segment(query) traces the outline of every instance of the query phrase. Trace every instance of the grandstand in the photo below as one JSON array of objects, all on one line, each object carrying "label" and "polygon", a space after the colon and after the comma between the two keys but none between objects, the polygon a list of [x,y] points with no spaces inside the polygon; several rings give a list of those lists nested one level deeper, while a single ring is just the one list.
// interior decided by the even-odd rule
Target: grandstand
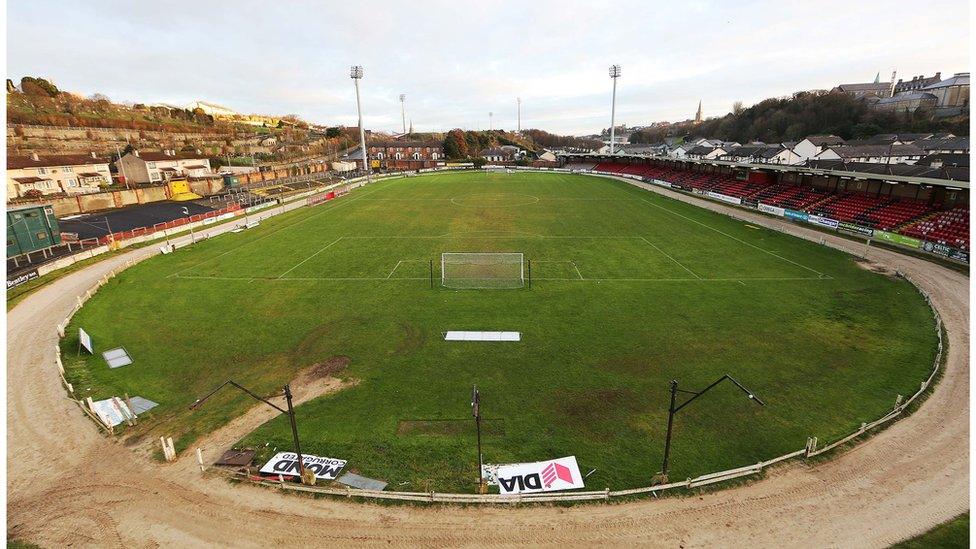
[{"label": "grandstand", "polygon": [[888,182],[879,179],[876,192],[840,189],[850,178],[835,178],[832,190],[829,182],[825,188],[804,183],[804,177],[794,177],[794,181],[769,176],[757,177],[746,169],[728,169],[726,174],[716,170],[703,172],[701,164],[673,165],[654,163],[642,158],[642,162],[627,163],[623,161],[571,162],[565,166],[570,169],[634,176],[663,181],[687,191],[710,192],[820,216],[869,228],[893,232],[965,250],[969,250],[969,232],[968,205],[944,204],[932,191],[927,198],[900,196],[880,193],[881,185]]}]

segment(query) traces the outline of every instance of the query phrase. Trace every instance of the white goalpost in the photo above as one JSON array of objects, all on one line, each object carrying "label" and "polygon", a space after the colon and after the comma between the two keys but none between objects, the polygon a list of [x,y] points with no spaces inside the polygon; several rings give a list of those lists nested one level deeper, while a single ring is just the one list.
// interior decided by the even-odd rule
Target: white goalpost
[{"label": "white goalpost", "polygon": [[443,287],[459,289],[501,289],[522,288],[525,284],[525,272],[524,257],[522,253],[506,252],[448,252],[441,255],[441,282]]}]

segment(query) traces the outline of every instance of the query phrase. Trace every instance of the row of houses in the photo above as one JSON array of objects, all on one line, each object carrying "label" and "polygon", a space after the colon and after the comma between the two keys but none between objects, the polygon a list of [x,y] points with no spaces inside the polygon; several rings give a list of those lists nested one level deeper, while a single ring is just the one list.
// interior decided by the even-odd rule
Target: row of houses
[{"label": "row of houses", "polygon": [[[73,195],[97,192],[102,188],[112,184],[113,176],[110,166],[112,159],[93,153],[88,154],[28,155],[8,155],[7,160],[7,200],[18,198],[60,194]],[[116,162],[119,183],[150,184],[163,183],[175,178],[206,178],[214,175],[208,158],[200,150],[188,151],[165,150],[156,152],[146,152],[133,150]]]},{"label": "row of houses", "polygon": [[811,161],[838,160],[853,162],[913,165],[934,154],[969,155],[970,149],[968,137],[958,137],[951,134],[907,133],[877,135],[867,139],[847,140],[835,135],[814,135],[797,142],[768,143],[754,142],[745,144],[700,138],[691,140],[669,147],[665,144],[651,145],[626,145],[619,148],[619,154],[650,156],[667,156],[680,159],[719,160],[739,163],[801,165]]},{"label": "row of houses", "polygon": [[[367,147],[372,169],[401,170],[422,169],[436,166],[446,159],[442,142],[431,140],[377,140],[369,143]],[[528,158],[527,150],[511,145],[504,145],[483,150],[477,155],[491,163],[510,163]],[[342,159],[361,165],[363,159],[361,151],[358,147]],[[544,152],[539,155],[539,159],[555,162],[556,156],[549,152]]]}]

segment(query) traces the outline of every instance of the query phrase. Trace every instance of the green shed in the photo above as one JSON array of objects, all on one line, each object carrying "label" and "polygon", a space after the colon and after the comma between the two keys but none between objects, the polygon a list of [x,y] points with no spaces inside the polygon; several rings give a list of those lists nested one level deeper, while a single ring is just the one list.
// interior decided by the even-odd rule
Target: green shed
[{"label": "green shed", "polygon": [[40,250],[61,244],[61,236],[58,222],[50,205],[30,206],[7,210],[7,254],[8,258]]}]

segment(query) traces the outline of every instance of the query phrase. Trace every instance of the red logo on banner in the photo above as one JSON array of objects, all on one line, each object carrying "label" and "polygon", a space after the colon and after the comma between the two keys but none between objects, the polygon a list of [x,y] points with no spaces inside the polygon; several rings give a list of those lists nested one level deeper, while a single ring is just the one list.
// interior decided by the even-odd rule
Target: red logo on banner
[{"label": "red logo on banner", "polygon": [[552,486],[553,482],[557,479],[573,484],[572,474],[569,468],[566,467],[555,462],[550,462],[542,471],[542,478],[547,488]]}]

